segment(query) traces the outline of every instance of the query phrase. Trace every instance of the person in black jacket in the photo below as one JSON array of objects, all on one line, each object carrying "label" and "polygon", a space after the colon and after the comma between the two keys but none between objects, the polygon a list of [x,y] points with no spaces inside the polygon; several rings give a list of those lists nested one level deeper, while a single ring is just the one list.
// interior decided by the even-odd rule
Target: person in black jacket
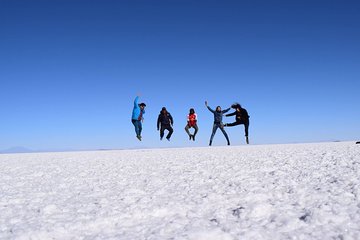
[{"label": "person in black jacket", "polygon": [[167,110],[165,107],[163,107],[158,117],[157,124],[157,128],[158,132],[160,129],[160,140],[162,140],[164,135],[164,131],[168,129],[168,133],[166,137],[167,140],[170,141],[170,138],[173,132],[173,128],[172,127],[173,123],[173,119],[171,115]]},{"label": "person in black jacket", "polygon": [[224,126],[222,122],[222,116],[227,112],[231,109],[230,108],[223,110],[222,111],[220,106],[217,106],[216,110],[211,109],[208,105],[207,101],[205,101],[205,104],[208,109],[214,114],[214,121],[212,133],[209,144],[210,147],[212,145],[212,141],[215,134],[218,128],[220,128],[220,129],[224,135],[227,141],[227,145],[230,145],[229,137],[224,129]]},{"label": "person in black jacket", "polygon": [[235,103],[233,104],[232,104],[231,108],[235,109],[235,112],[228,114],[224,115],[227,117],[231,116],[235,116],[235,122],[231,123],[228,123],[224,124],[224,127],[230,127],[239,125],[243,124],[245,129],[245,131],[246,143],[249,144],[248,134],[249,122],[249,116],[247,110],[243,108],[242,107],[239,103]]}]

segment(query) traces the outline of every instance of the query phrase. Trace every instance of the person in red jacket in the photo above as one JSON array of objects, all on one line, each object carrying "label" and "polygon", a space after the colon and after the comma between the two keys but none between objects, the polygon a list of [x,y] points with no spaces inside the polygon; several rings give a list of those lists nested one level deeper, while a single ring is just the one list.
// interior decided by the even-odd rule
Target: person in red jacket
[{"label": "person in red jacket", "polygon": [[[197,120],[197,115],[194,110],[195,109],[191,108],[187,117],[187,125],[185,126],[185,130],[189,136],[189,140],[191,140],[195,141],[195,137],[198,131]],[[194,134],[191,134],[189,130],[190,128],[194,128],[195,129]]]}]

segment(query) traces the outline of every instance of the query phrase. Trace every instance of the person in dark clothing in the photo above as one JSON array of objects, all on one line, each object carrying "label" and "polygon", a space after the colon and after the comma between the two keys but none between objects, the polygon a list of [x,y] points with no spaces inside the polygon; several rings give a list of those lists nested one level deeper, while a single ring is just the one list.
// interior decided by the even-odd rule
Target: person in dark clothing
[{"label": "person in dark clothing", "polygon": [[[185,130],[186,132],[189,136],[189,140],[191,140],[195,141],[195,137],[198,131],[197,120],[197,114],[196,114],[194,109],[192,108],[191,108],[187,117],[187,125],[185,126]],[[194,128],[194,134],[191,134],[189,130],[190,128]]]},{"label": "person in dark clothing", "polygon": [[212,133],[209,144],[210,147],[212,144],[213,138],[218,128],[222,131],[227,141],[227,145],[230,145],[230,142],[227,134],[224,128],[222,121],[222,116],[231,109],[229,108],[222,111],[220,106],[217,106],[216,110],[211,109],[208,105],[207,101],[205,101],[205,104],[208,109],[214,114],[214,121]]},{"label": "person in dark clothing", "polygon": [[134,105],[132,113],[132,120],[131,120],[135,128],[136,136],[139,140],[140,142],[142,139],[141,133],[142,131],[142,123],[144,119],[143,116],[145,113],[145,109],[146,105],[147,104],[143,103],[138,104],[138,102],[139,96],[137,96],[134,101]]},{"label": "person in dark clothing", "polygon": [[158,117],[157,124],[157,128],[158,132],[160,129],[160,140],[162,140],[164,135],[164,131],[168,129],[168,133],[166,137],[167,140],[170,141],[171,136],[173,132],[173,128],[172,127],[173,123],[173,119],[171,115],[167,110],[165,107],[163,107]]},{"label": "person in dark clothing", "polygon": [[228,114],[224,115],[227,117],[231,116],[235,116],[235,122],[231,123],[228,123],[224,124],[224,127],[230,127],[239,125],[243,124],[245,129],[245,131],[246,143],[249,144],[248,134],[249,124],[249,117],[247,110],[243,108],[242,107],[239,103],[235,103],[233,104],[232,104],[231,108],[235,109],[235,112]]}]

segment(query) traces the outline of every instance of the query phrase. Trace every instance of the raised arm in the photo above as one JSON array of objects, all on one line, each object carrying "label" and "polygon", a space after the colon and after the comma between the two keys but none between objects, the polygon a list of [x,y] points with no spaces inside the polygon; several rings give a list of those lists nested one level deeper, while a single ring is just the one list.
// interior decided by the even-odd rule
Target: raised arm
[{"label": "raised arm", "polygon": [[210,111],[213,113],[215,113],[215,111],[208,106],[208,102],[206,101],[205,101],[205,105],[209,110]]},{"label": "raised arm", "polygon": [[138,107],[138,102],[139,96],[136,96],[135,100],[134,98],[134,107]]},{"label": "raised arm", "polygon": [[215,111],[208,106],[207,107],[209,110],[210,111],[213,113],[215,113]]}]

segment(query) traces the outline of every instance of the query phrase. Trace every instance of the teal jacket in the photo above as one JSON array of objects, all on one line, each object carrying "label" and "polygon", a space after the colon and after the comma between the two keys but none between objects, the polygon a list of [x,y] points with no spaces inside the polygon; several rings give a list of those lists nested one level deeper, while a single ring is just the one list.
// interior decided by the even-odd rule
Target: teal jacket
[{"label": "teal jacket", "polygon": [[132,113],[132,120],[139,120],[140,112],[142,111],[142,115],[146,114],[145,113],[145,111],[146,110],[141,110],[139,105],[138,102],[139,97],[137,96],[134,101],[134,105]]}]

